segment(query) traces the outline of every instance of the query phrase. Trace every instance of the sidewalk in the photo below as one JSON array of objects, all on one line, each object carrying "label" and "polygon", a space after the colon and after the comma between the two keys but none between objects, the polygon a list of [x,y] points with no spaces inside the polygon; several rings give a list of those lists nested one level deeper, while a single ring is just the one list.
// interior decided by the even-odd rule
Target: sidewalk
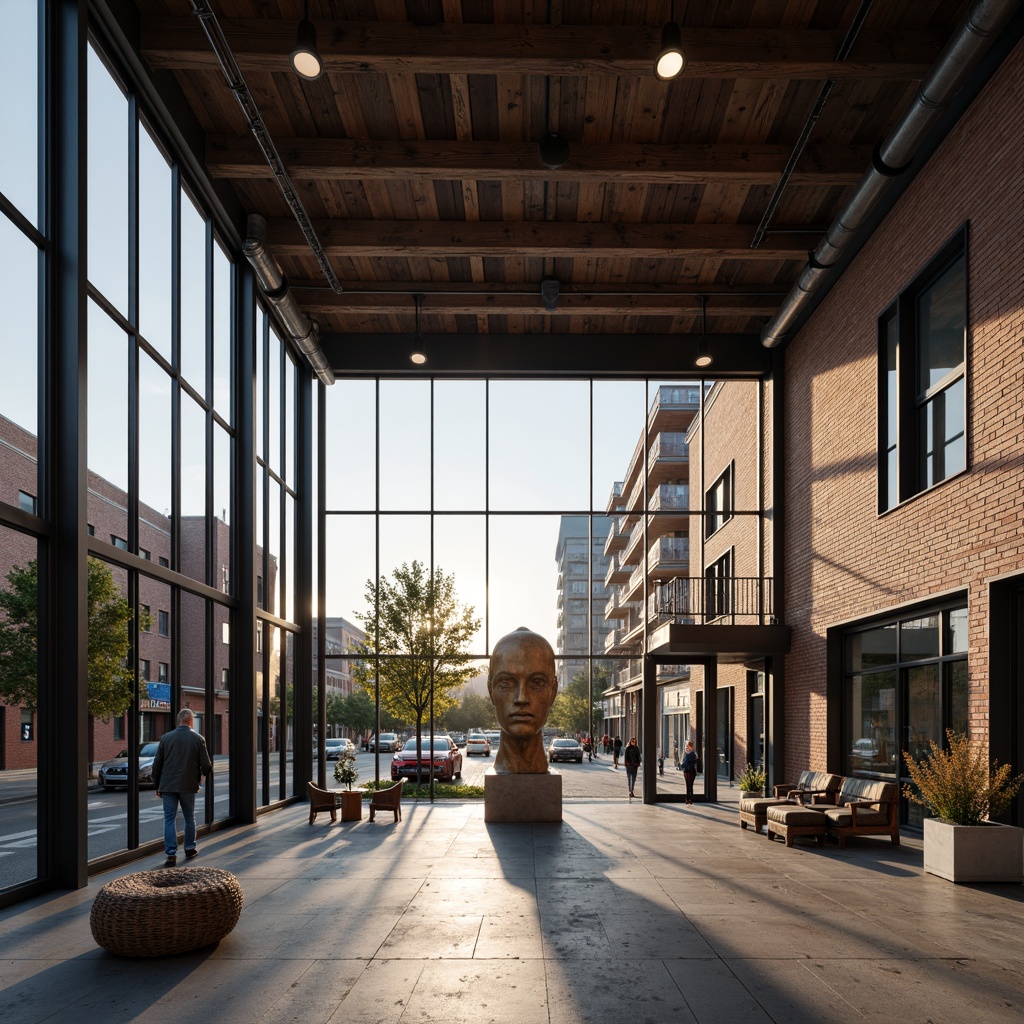
[{"label": "sidewalk", "polygon": [[4,964],[4,1024],[37,1024],[55,1019],[87,1019],[92,1024],[176,1024],[185,1016],[231,1024],[446,1022],[513,1024],[667,1024],[848,1024],[852,1021],[1017,1024],[1024,1013],[1024,893],[1021,886],[963,887],[923,873],[920,842],[869,838],[849,842],[847,847],[782,844],[740,829],[734,806],[659,805],[583,799],[565,802],[562,824],[487,825],[480,802],[403,803],[403,821],[308,823],[308,809],[300,804],[265,815],[255,824],[202,839],[199,865],[227,868],[242,884],[245,902],[240,923],[218,946],[172,959],[120,960],[95,946],[87,914],[98,887],[111,877],[161,865],[159,856],[93,879],[86,890],[43,896],[0,913],[0,959]]}]

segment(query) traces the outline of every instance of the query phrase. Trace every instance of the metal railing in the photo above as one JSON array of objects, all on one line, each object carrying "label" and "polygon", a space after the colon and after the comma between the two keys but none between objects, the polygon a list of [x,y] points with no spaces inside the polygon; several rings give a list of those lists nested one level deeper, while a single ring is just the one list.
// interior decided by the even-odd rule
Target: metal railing
[{"label": "metal railing", "polygon": [[678,577],[656,587],[648,602],[649,621],[701,624],[754,624],[761,625],[774,624],[773,579],[753,577]]}]

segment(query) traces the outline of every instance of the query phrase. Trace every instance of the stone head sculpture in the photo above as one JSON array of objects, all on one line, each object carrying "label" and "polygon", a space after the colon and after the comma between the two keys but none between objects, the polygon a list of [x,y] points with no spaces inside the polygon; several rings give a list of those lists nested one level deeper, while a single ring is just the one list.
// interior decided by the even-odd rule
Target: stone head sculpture
[{"label": "stone head sculpture", "polygon": [[522,627],[500,639],[494,646],[489,664],[488,691],[495,708],[501,731],[501,739],[494,765],[495,771],[517,773],[546,773],[549,767],[541,733],[559,686],[555,675],[554,652],[547,640],[526,628]]}]

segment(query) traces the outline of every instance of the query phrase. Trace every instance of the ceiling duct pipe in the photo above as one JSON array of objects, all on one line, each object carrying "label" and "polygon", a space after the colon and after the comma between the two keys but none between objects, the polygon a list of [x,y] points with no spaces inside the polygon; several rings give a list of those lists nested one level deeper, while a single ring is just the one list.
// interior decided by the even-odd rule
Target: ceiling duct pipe
[{"label": "ceiling duct pipe", "polygon": [[280,267],[266,245],[266,219],[258,214],[248,216],[246,236],[242,248],[256,275],[267,300],[273,306],[288,336],[306,357],[317,376],[325,385],[332,385],[335,381],[334,373],[328,364],[319,343],[319,331],[316,322],[301,310]]},{"label": "ceiling duct pipe", "polygon": [[885,141],[878,146],[869,169],[809,260],[793,288],[762,332],[762,344],[769,349],[780,345],[802,311],[868,219],[894,178],[906,171],[930,131],[981,60],[991,43],[1019,8],[1019,0],[979,0],[969,11],[958,31],[943,50],[934,66],[919,87],[915,98]]}]

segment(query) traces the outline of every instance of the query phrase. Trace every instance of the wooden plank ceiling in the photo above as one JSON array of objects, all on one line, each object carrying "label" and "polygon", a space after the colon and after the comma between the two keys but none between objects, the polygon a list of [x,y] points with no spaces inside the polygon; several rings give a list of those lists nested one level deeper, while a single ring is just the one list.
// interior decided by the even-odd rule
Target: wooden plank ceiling
[{"label": "wooden plank ceiling", "polygon": [[[208,174],[229,183],[244,210],[267,217],[269,241],[304,311],[315,317],[325,335],[410,334],[415,330],[415,294],[422,294],[421,331],[435,339],[451,335],[676,335],[699,332],[757,337],[886,135],[964,15],[966,4],[941,0],[862,3],[858,0],[738,0],[674,4],[690,66],[671,83],[657,80],[652,65],[672,4],[662,0],[309,0],[326,73],[313,83],[299,78],[289,67],[303,0],[210,0],[210,4],[342,289],[329,287],[250,129],[189,0],[138,0],[141,55],[156,72],[171,72],[204,131]],[[569,139],[569,160],[556,171],[541,164],[537,142],[546,130]],[[557,309],[547,311],[540,295],[544,278],[558,281]],[[864,8],[868,11],[844,60],[836,57]]]}]

